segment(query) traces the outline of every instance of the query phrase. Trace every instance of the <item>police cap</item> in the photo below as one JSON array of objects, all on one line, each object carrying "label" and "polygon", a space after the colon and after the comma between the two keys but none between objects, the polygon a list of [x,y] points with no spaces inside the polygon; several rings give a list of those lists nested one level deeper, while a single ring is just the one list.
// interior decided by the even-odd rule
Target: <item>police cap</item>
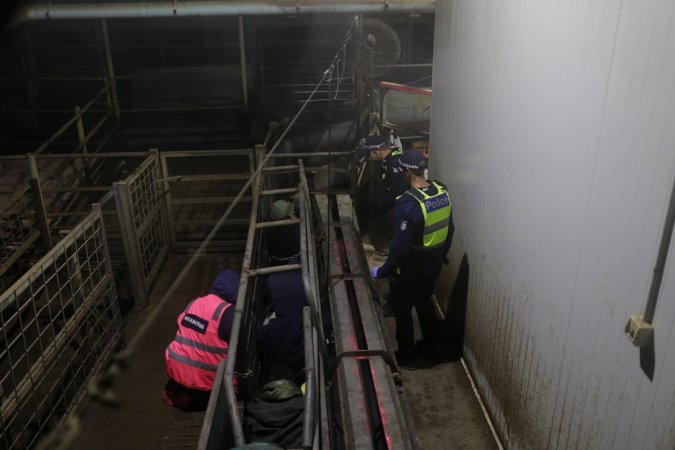
[{"label": "police cap", "polygon": [[365,141],[364,146],[366,148],[370,151],[378,149],[386,145],[385,140],[383,136],[375,135],[371,135],[367,137]]},{"label": "police cap", "polygon": [[400,158],[400,166],[412,170],[416,170],[423,169],[427,167],[427,160],[420,151],[414,150],[407,150]]}]

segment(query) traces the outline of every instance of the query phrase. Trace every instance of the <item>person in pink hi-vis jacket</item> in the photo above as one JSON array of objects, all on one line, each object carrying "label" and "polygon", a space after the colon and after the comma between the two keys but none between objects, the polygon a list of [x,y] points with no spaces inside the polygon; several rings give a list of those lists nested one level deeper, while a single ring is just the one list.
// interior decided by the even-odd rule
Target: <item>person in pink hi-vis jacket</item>
[{"label": "person in pink hi-vis jacket", "polygon": [[212,388],[218,363],[228,357],[228,344],[233,321],[236,300],[239,284],[239,275],[231,269],[225,269],[217,275],[211,287],[209,294],[192,300],[178,317],[177,322],[178,327],[175,338],[165,349],[166,365],[166,372],[169,378],[162,395],[163,402],[171,406],[190,411],[206,409],[210,392]]}]

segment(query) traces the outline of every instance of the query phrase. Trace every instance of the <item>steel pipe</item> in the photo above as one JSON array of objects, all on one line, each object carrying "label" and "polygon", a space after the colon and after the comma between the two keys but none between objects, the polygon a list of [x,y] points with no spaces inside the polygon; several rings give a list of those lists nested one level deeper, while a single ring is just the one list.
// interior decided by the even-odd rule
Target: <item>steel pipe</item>
[{"label": "steel pipe", "polygon": [[654,267],[653,274],[646,306],[643,318],[645,322],[651,324],[653,321],[660,290],[660,288],[667,259],[673,232],[675,225],[675,181],[672,189],[661,239],[656,262]]},{"label": "steel pipe", "polygon": [[305,404],[303,424],[303,449],[310,449],[314,440],[314,425],[316,421],[315,416],[315,407],[316,403],[315,396],[316,382],[315,378],[317,375],[314,363],[313,332],[311,314],[311,308],[306,305],[303,309],[303,323],[304,341],[305,363],[306,379]]},{"label": "steel pipe", "polygon": [[365,1],[351,3],[313,0],[304,2],[298,1],[282,5],[275,1],[258,1],[252,2],[219,0],[221,1],[176,1],[127,3],[104,3],[36,4],[24,7],[17,16],[13,24],[17,24],[27,20],[58,19],[96,19],[203,16],[222,15],[290,15],[313,14],[360,14],[391,12],[396,13],[435,13],[436,0],[405,1],[401,0],[379,1]]}]

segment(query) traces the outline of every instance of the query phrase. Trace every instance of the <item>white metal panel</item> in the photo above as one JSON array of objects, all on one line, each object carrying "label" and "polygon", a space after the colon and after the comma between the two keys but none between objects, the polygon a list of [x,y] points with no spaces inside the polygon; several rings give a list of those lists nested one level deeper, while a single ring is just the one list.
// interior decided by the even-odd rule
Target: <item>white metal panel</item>
[{"label": "white metal panel", "polygon": [[654,373],[651,380],[640,366],[640,351],[631,345],[622,331],[628,316],[644,310],[675,171],[675,2],[504,0],[499,2],[450,0],[437,3],[433,87],[434,96],[431,138],[431,174],[449,185],[457,229],[450,270],[441,278],[438,288],[448,292],[464,255],[470,267],[464,353],[505,444],[510,448],[557,449],[579,448],[600,449],[675,448],[675,301],[675,248],[671,249],[655,319]]}]

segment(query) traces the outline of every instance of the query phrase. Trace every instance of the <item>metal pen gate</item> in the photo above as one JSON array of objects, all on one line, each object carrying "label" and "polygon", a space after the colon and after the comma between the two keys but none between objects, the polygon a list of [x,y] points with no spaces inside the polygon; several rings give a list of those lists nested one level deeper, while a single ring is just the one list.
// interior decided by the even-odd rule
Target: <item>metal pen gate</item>
[{"label": "metal pen gate", "polygon": [[2,403],[0,410],[0,447],[6,450],[31,447],[40,435],[64,418],[78,402],[86,383],[108,358],[121,338],[121,321],[100,206],[94,204],[94,210],[62,240],[22,277],[0,296],[0,339],[4,341],[0,349],[0,392]]},{"label": "metal pen gate", "polygon": [[152,150],[149,155],[125,180],[113,183],[113,188],[132,287],[136,299],[144,306],[148,306],[148,295],[171,248],[171,238],[167,202],[163,189],[160,161],[157,150]]}]

